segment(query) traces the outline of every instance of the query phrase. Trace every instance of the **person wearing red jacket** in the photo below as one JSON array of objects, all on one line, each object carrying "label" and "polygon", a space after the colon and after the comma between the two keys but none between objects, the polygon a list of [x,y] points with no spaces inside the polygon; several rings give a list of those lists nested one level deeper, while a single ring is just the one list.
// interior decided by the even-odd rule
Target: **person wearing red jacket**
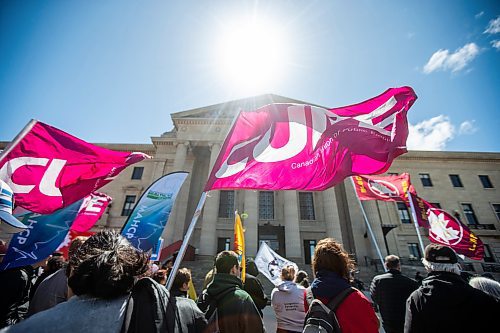
[{"label": "person wearing red jacket", "polygon": [[[350,273],[354,268],[354,264],[348,253],[344,250],[341,244],[331,238],[327,238],[318,242],[314,252],[312,268],[315,278],[310,287],[314,298],[318,299],[326,305],[332,299],[341,292],[350,287],[349,281],[350,277]],[[379,321],[369,300],[358,290],[356,290],[344,299],[335,312],[341,329],[343,333],[377,333],[379,329]],[[309,305],[305,299],[305,310],[308,311]]]}]

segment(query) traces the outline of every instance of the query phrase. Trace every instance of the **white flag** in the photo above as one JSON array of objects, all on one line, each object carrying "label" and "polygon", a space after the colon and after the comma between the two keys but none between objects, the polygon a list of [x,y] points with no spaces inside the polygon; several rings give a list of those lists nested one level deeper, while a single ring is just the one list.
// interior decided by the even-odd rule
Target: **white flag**
[{"label": "white flag", "polygon": [[276,286],[282,283],[281,276],[281,269],[286,266],[290,265],[294,266],[296,272],[298,272],[298,267],[295,263],[284,258],[279,255],[270,248],[266,242],[262,241],[258,252],[254,260],[254,264],[255,263],[260,273],[261,273],[265,276]]}]

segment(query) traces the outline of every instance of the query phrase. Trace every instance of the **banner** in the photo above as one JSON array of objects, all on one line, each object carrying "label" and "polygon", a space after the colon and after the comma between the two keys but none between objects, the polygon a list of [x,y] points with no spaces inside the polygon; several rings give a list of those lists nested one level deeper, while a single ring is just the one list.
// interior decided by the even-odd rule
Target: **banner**
[{"label": "banner", "polygon": [[142,153],[132,153],[115,151],[90,144],[58,129],[40,122],[32,120],[28,125],[0,155],[0,178],[10,186],[15,194],[16,204],[34,212],[42,214],[49,214],[61,208],[66,207],[89,194],[97,190],[111,181],[125,168],[148,157]]},{"label": "banner", "polygon": [[353,176],[356,192],[360,200],[369,200],[392,201],[401,201],[408,202],[407,193],[410,186],[410,177],[408,173],[404,173],[400,175],[380,176],[361,176],[359,175]]},{"label": "banner", "polygon": [[162,237],[160,237],[157,242],[155,246],[153,247],[151,256],[150,257],[150,261],[159,261],[160,259],[161,251],[163,246],[164,240]]},{"label": "banner", "polygon": [[108,195],[101,193],[96,192],[89,195],[85,197],[80,211],[77,217],[71,227],[71,230],[78,232],[85,232],[92,228],[104,213],[108,205],[112,200]]},{"label": "banner", "polygon": [[[468,257],[475,260],[481,260],[484,255],[484,247],[483,243],[469,228],[446,211],[436,207],[415,195],[411,195],[416,211],[418,224],[421,226],[428,222],[429,238],[431,242],[448,246],[454,249],[457,253]],[[424,218],[424,209],[426,218]]]},{"label": "banner", "polygon": [[245,280],[246,269],[245,246],[245,242],[244,231],[240,216],[236,211],[235,215],[234,234],[234,244],[233,248],[237,255],[238,255],[241,269],[241,279],[244,284]]},{"label": "banner", "polygon": [[349,106],[331,109],[326,109],[315,106],[295,104],[270,104],[253,111],[240,113],[225,140],[204,190],[235,188],[281,190],[324,190],[339,183],[349,176],[359,174],[377,174],[385,172],[390,166],[394,158],[406,152],[406,141],[408,134],[407,112],[417,98],[412,88],[408,87],[390,88],[382,94],[367,101]]},{"label": "banner", "polygon": [[138,249],[144,251],[149,251],[155,246],[165,227],[179,191],[188,174],[187,172],[175,172],[163,176],[157,180],[146,190],[137,203],[122,229],[121,234],[128,239],[133,246]]},{"label": "banner", "polygon": [[89,238],[90,237],[96,233],[94,232],[87,231],[83,232],[78,232],[72,229],[70,229],[62,243],[59,246],[56,250],[57,252],[61,252],[64,258],[67,260],[69,259],[69,248],[71,244],[72,241],[76,238],[81,236]]},{"label": "banner", "polygon": [[276,286],[280,285],[282,283],[281,276],[281,269],[288,265],[293,265],[297,273],[298,271],[298,266],[293,262],[286,259],[282,257],[272,250],[266,242],[262,241],[259,249],[254,261],[260,273],[261,273],[265,276]]},{"label": "banner", "polygon": [[83,200],[80,200],[67,207],[56,212],[50,215],[41,215],[37,213],[30,212],[18,217],[24,223],[28,226],[28,229],[13,235],[6,254],[0,266],[0,270],[2,270],[34,264],[43,260],[51,255],[59,246],[64,240],[81,207]]}]

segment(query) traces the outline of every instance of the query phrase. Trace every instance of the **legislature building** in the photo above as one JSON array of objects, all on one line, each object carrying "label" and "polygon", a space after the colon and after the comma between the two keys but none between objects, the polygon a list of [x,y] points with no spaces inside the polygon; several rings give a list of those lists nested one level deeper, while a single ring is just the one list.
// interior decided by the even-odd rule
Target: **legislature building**
[{"label": "legislature building", "polygon": [[[234,216],[234,209],[246,213],[244,221],[247,257],[255,256],[260,241],[266,241],[275,251],[303,267],[309,266],[315,244],[322,238],[331,237],[341,241],[346,249],[355,256],[361,272],[381,270],[377,254],[368,232],[350,180],[346,179],[343,183],[323,192],[289,191],[219,190],[210,192],[190,242],[196,261],[209,263],[217,252],[232,248]],[[255,97],[179,112],[172,113],[173,129],[158,136],[151,137],[151,144],[97,144],[110,149],[145,152],[154,158],[133,165],[125,170],[113,181],[100,190],[113,198],[112,204],[93,229],[95,231],[105,228],[121,229],[138,199],[151,183],[163,175],[179,170],[188,171],[189,175],[180,192],[163,235],[166,247],[173,253],[183,239],[197,205],[211,169],[217,157],[226,134],[239,110],[251,110],[270,103],[308,103],[274,95],[261,95]],[[410,151],[395,160],[387,174],[408,172],[419,196],[451,213],[467,225],[485,243],[485,255],[482,261],[465,260],[463,267],[467,270],[476,273],[491,272],[500,277],[500,153]],[[423,270],[419,259],[422,255],[417,236],[409,211],[403,203],[375,201],[363,201],[364,206],[382,255],[389,253],[400,256],[405,267]],[[421,229],[424,245],[429,243],[426,230]]]}]

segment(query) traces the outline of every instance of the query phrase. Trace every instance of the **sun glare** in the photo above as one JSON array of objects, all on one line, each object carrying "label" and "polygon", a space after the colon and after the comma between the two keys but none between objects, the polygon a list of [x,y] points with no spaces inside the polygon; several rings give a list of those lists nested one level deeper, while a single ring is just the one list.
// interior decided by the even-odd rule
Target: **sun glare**
[{"label": "sun glare", "polygon": [[218,47],[219,69],[227,82],[238,92],[251,93],[272,92],[276,83],[283,79],[284,69],[286,62],[286,54],[284,37],[280,30],[269,24],[264,24],[261,22],[253,22],[246,25],[240,22],[227,27],[221,36]]}]

